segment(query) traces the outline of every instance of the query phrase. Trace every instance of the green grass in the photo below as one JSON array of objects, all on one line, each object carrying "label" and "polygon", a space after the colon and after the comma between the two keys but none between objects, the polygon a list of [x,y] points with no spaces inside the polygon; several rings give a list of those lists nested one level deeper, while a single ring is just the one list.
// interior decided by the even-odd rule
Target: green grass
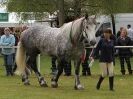
[{"label": "green grass", "polygon": [[[129,75],[121,76],[120,72],[119,63],[118,59],[117,58],[115,69],[115,92],[113,92],[109,91],[108,79],[106,76],[106,78],[102,84],[101,88],[98,92],[95,87],[99,77],[100,73],[99,64],[98,66],[98,61],[95,62],[93,67],[91,68],[92,76],[90,77],[82,77],[81,75],[81,82],[85,87],[85,89],[83,90],[74,90],[74,76],[67,77],[63,76],[62,75],[59,81],[59,87],[56,89],[51,88],[50,83],[51,76],[50,75],[51,70],[50,69],[50,58],[48,57],[41,57],[41,72],[45,77],[49,86],[48,88],[42,88],[40,87],[34,74],[32,74],[30,78],[31,84],[30,86],[24,86],[21,82],[21,77],[17,76],[13,77],[6,77],[5,75],[5,71],[4,66],[1,65],[0,68],[0,99],[133,99],[133,75]],[[3,64],[2,58],[0,58],[0,64]]]}]

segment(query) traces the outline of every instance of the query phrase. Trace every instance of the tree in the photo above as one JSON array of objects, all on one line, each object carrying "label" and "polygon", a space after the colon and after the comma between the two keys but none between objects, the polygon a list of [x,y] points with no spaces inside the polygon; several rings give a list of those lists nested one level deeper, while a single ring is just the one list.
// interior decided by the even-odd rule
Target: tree
[{"label": "tree", "polygon": [[64,13],[64,0],[57,0],[57,4],[59,12],[58,11],[59,21],[59,27],[63,25],[64,23],[65,16]]},{"label": "tree", "polygon": [[29,15],[30,17],[32,13],[32,17],[34,16],[36,20],[36,16],[38,16],[37,19],[41,18],[39,19],[42,19],[43,18],[45,14],[43,13],[45,12],[54,13],[52,12],[58,11],[59,20],[59,24],[60,26],[63,25],[65,16],[64,11],[64,0],[27,0],[29,1],[25,0],[9,0],[7,4],[7,8],[9,12],[16,12],[18,13],[22,20],[26,20],[29,19]]},{"label": "tree", "polygon": [[[117,13],[133,12],[133,0],[27,0],[9,0],[7,4],[8,11],[13,12],[18,12],[22,14],[21,17],[24,16],[26,16],[22,19],[26,19],[27,16],[28,18],[28,13],[26,12],[31,12],[37,16],[41,16],[40,19],[43,17],[44,13],[45,12],[49,12],[51,13],[55,11],[58,11],[59,21],[60,27],[63,24],[66,17],[69,14],[73,15],[76,18],[80,16],[86,12],[90,15],[98,14],[101,15],[101,14],[108,15],[111,17],[113,25],[113,30],[115,34],[115,16],[113,16]],[[69,13],[70,12],[72,13]]]},{"label": "tree", "polygon": [[56,10],[56,0],[9,0],[7,4],[7,8],[9,12],[51,12],[55,10]]},{"label": "tree", "polygon": [[25,0],[8,0],[7,4],[6,2],[7,8],[7,10],[10,12],[15,12],[17,13],[19,18],[21,18],[22,21],[25,21],[31,19],[37,20],[41,20],[45,17],[43,16],[46,16],[46,12],[52,13],[53,11],[57,10],[57,5],[54,4],[56,4],[56,0],[27,0],[29,1]]}]

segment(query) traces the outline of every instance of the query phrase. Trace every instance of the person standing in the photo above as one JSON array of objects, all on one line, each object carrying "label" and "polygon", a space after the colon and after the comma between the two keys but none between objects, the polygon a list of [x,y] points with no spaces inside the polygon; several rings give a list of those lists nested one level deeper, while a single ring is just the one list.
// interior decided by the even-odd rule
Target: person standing
[{"label": "person standing", "polygon": [[[6,75],[9,76],[9,75],[13,76],[13,72],[12,68],[13,64],[13,58],[14,48],[2,48],[2,53],[4,56],[4,60],[6,71]],[[15,44],[15,38],[13,34],[12,36],[10,29],[9,28],[5,28],[4,31],[5,34],[1,36],[0,43],[1,46],[6,47],[13,47]]]},{"label": "person standing", "polygon": [[132,29],[130,24],[128,24],[127,27],[127,36],[130,37],[130,38],[132,42],[133,45],[133,29]]},{"label": "person standing", "polygon": [[[130,61],[131,53],[132,53],[130,48],[122,48],[118,49],[119,56],[121,68],[121,71],[122,75],[125,75],[125,72],[124,61],[126,61],[128,69],[129,74],[132,74],[131,64]],[[127,36],[127,31],[124,27],[120,35],[120,36],[117,40],[117,45],[120,46],[130,46],[132,42],[131,41],[130,37]]]},{"label": "person standing", "polygon": [[[85,52],[86,56],[84,62],[82,62],[82,76],[91,76],[91,72],[88,61],[89,61],[89,56],[92,49],[88,49],[90,48],[85,48],[86,53]],[[84,47],[89,47],[88,42],[86,39],[84,43],[85,45],[86,46]]]},{"label": "person standing", "polygon": [[96,55],[99,54],[99,50],[101,52],[99,62],[100,62],[100,66],[102,73],[102,75],[101,75],[97,84],[96,89],[99,90],[102,82],[104,80],[105,76],[109,75],[109,82],[110,90],[113,91],[114,89],[113,90],[114,80],[114,66],[113,62],[114,58],[114,51],[115,53],[114,48],[114,41],[110,39],[110,37],[112,34],[112,30],[110,29],[106,29],[104,32],[104,38],[101,38],[96,47],[92,53],[91,57],[90,58],[92,61]]},{"label": "person standing", "polygon": [[67,61],[65,59],[63,63],[64,65],[64,69],[63,67],[64,71],[64,76],[71,76],[71,66],[72,68],[71,64],[71,60]]},{"label": "person standing", "polygon": [[117,38],[120,37],[121,32],[124,27],[120,27],[120,29],[117,33]]},{"label": "person standing", "polygon": [[[19,37],[20,39],[19,35],[19,31],[15,29],[17,28],[14,27],[12,33],[14,35],[15,39],[15,46],[17,46],[19,41]],[[13,67],[13,71],[14,73],[17,67],[15,60],[16,52],[17,49],[15,47],[15,50],[13,54],[13,60],[14,64]]]},{"label": "person standing", "polygon": [[51,67],[52,65],[51,70],[52,70],[51,74],[55,75],[57,72],[57,61],[56,63],[57,58],[54,56],[52,56],[51,59]]}]

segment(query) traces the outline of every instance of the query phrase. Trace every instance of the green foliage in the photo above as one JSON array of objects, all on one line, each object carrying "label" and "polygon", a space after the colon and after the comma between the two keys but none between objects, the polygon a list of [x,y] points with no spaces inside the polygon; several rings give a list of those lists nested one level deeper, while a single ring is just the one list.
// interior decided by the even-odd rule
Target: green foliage
[{"label": "green foliage", "polygon": [[7,4],[8,11],[13,12],[51,12],[56,9],[56,3],[55,2],[57,1],[53,0],[9,0],[9,2]]},{"label": "green foliage", "polygon": [[94,13],[96,11],[97,14],[98,12],[102,14],[108,14],[106,15],[110,14],[123,13],[128,13],[133,12],[133,1],[131,0],[87,0],[87,1],[90,6],[88,6],[88,9],[94,8]]},{"label": "green foliage", "polygon": [[133,12],[133,0],[73,0],[75,1],[79,1],[81,3],[81,7],[82,11],[87,11],[90,15],[95,14],[108,14],[106,15],[110,14],[123,13],[128,13]]},{"label": "green foliage", "polygon": [[[133,12],[133,0],[64,0],[64,4],[65,16],[71,16],[69,15],[75,16],[77,17],[83,15],[81,14],[87,11],[90,14],[88,15],[99,14],[105,14],[110,15],[108,14],[124,13],[128,13]],[[40,18],[38,17],[37,19],[41,19],[44,15],[43,11],[44,12],[49,12],[51,13],[58,10],[57,1],[58,0],[9,0],[7,4],[7,8],[9,12],[19,12],[23,13],[21,14],[23,18],[21,18],[27,20],[28,18],[29,17],[27,12],[33,12],[33,15],[38,16],[40,16]],[[69,9],[71,8],[72,10]]]},{"label": "green foliage", "polygon": [[9,0],[7,3],[7,10],[10,12],[16,12],[23,22],[24,21],[31,19],[36,20],[40,20],[44,18],[45,15],[46,17],[46,13],[43,12],[52,12],[56,10],[56,1],[54,0]]}]

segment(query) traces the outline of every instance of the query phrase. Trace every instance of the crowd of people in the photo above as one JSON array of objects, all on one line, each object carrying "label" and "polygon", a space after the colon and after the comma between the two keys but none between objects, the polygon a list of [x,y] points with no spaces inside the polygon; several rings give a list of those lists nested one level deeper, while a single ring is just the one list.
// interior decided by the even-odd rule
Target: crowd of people
[{"label": "crowd of people", "polygon": [[113,85],[114,87],[114,74],[115,58],[115,53],[118,52],[119,62],[120,60],[121,71],[122,75],[125,75],[126,72],[124,64],[126,62],[127,64],[129,76],[130,75],[132,74],[132,69],[130,59],[132,55],[132,50],[129,48],[121,48],[115,49],[115,46],[132,46],[133,44],[133,30],[131,29],[131,25],[127,25],[127,29],[123,27],[120,27],[120,32],[119,30],[116,37],[114,34],[113,34],[111,29],[106,29],[103,33],[103,35],[101,35],[101,39],[100,40],[96,46],[96,47],[93,51],[90,58],[91,60],[95,60],[94,59],[97,54],[99,54],[99,50],[100,51],[100,55],[99,60],[100,66],[102,73],[98,81],[96,88],[97,89],[99,90],[102,82],[107,74],[109,77],[109,87],[112,92],[114,90]]}]

